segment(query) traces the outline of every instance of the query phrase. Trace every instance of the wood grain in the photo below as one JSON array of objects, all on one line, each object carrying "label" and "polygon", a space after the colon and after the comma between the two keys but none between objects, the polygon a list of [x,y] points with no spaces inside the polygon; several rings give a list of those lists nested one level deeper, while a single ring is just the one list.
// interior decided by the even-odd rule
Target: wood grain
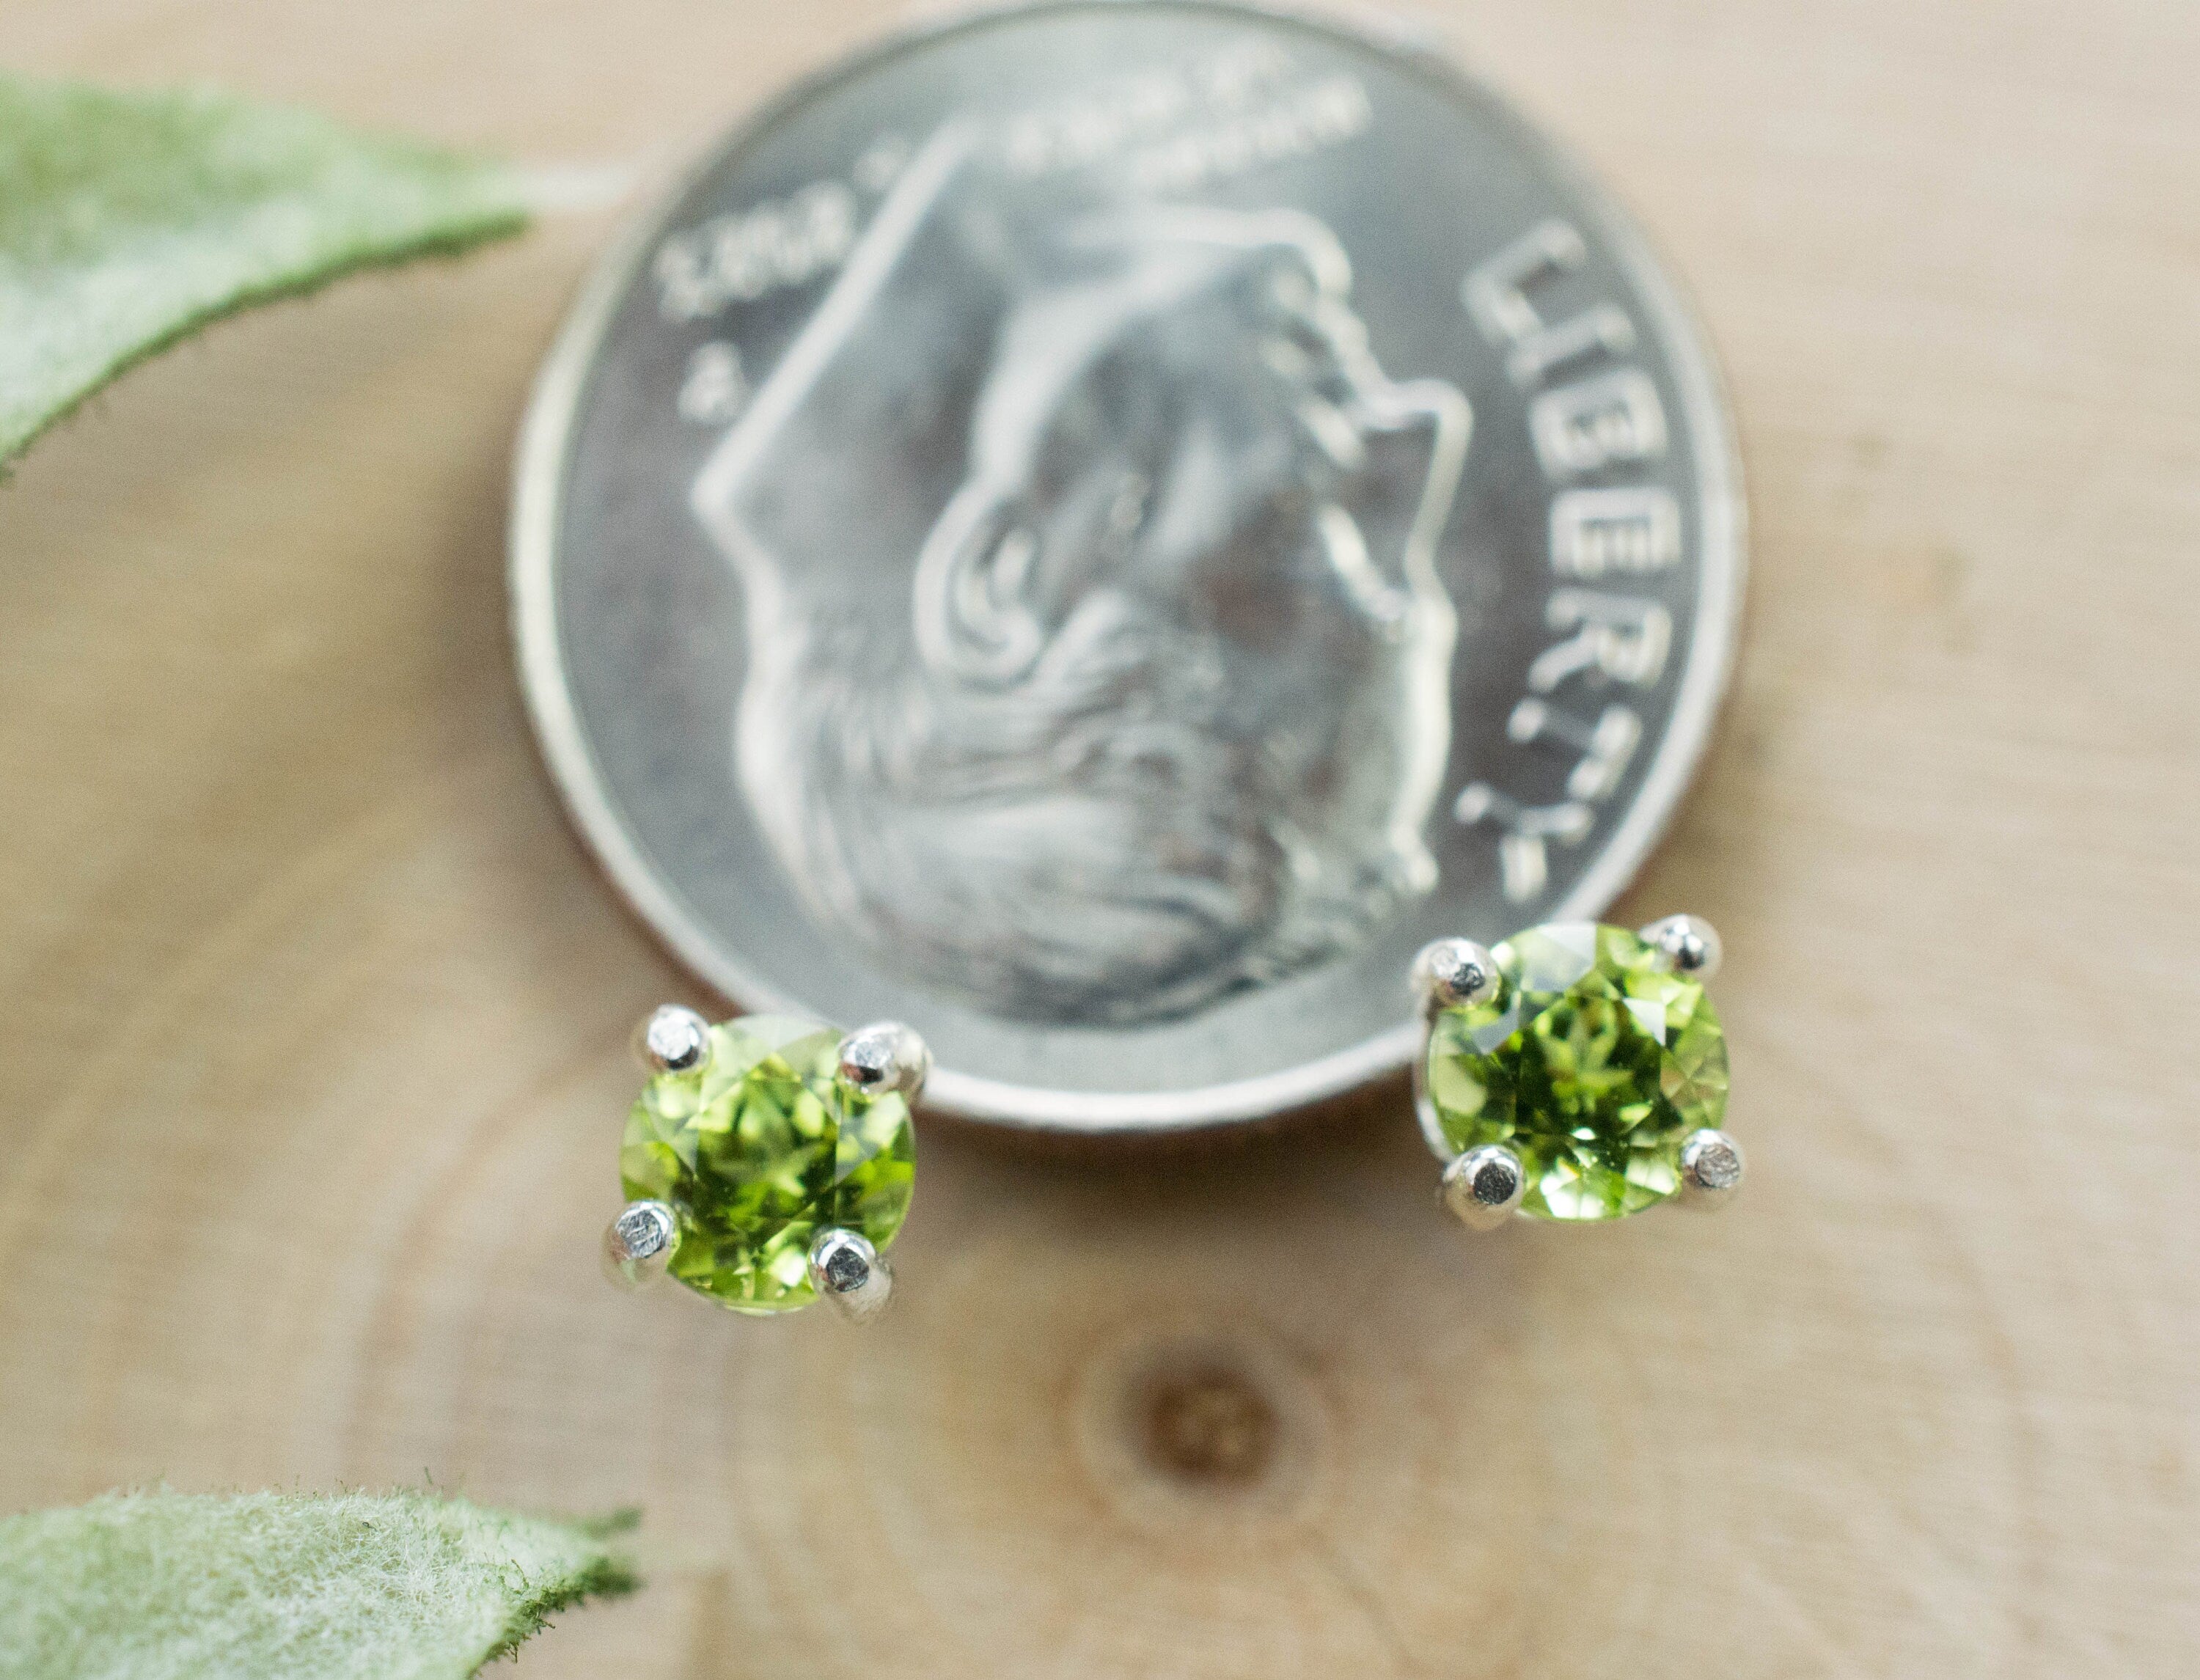
[{"label": "wood grain", "polygon": [[[2200,711],[2200,11],[2165,3],[1474,2],[1413,13],[1591,161],[1675,257],[1725,355],[1752,478],[1755,592],[1736,699],[1710,770],[1633,907],[1694,907],[1720,924],[1752,1191],[1731,1215],[1461,1241],[1429,1204],[1430,1167],[1394,1092],[1319,1127],[1209,1155],[1049,1160],[934,1127],[897,1312],[874,1332],[733,1321],[677,1295],[628,1302],[595,1277],[632,1018],[686,986],[600,887],[535,767],[509,675],[500,574],[508,448],[531,369],[608,220],[572,216],[465,266],[367,280],[221,330],[142,372],[32,453],[0,502],[0,1508],[61,1501],[152,1476],[189,1488],[436,1482],[524,1507],[647,1506],[649,1592],[573,1618],[522,1659],[527,1674],[728,1677],[2175,1676],[2200,1644],[2200,1078],[2196,1078]],[[0,62],[127,81],[208,78],[549,164],[620,165],[646,179],[786,78],[896,20],[878,5],[518,0],[15,0],[0,13]]]}]

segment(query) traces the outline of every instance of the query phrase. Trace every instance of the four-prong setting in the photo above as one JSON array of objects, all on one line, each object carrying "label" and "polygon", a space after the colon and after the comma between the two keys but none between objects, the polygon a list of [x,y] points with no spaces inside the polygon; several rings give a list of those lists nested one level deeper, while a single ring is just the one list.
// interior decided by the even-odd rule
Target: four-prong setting
[{"label": "four-prong setting", "polygon": [[1683,1184],[1682,1200],[1685,1205],[1707,1209],[1721,1208],[1730,1203],[1740,1190],[1746,1174],[1746,1160],[1739,1144],[1724,1131],[1706,1127],[1691,1133],[1682,1144],[1680,1159]]},{"label": "four-prong setting", "polygon": [[1460,1153],[1445,1168],[1441,1184],[1441,1198],[1447,1208],[1469,1228],[1482,1231],[1493,1230],[1507,1223],[1519,1208],[1526,1190],[1526,1174],[1520,1157],[1501,1144],[1483,1144]]},{"label": "four-prong setting", "polygon": [[608,1224],[603,1238],[602,1261],[606,1276],[614,1283],[632,1291],[659,1281],[665,1274],[677,1232],[676,1214],[667,1203],[650,1198],[631,1202]]},{"label": "four-prong setting", "polygon": [[1723,958],[1723,945],[1717,933],[1708,922],[1692,915],[1676,914],[1651,923],[1640,929],[1639,938],[1664,954],[1676,973],[1706,982],[1717,974]]},{"label": "four-prong setting", "polygon": [[1431,1150],[1445,1163],[1442,1201],[1471,1228],[1492,1229],[1514,1215],[1565,1222],[1618,1218],[1676,1197],[1705,1207],[1729,1201],[1742,1174],[1740,1147],[1721,1129],[1729,1091],[1725,1035],[1703,984],[1721,955],[1717,934],[1700,918],[1676,915],[1636,932],[1583,922],[1530,928],[1487,950],[1466,940],[1437,940],[1415,957],[1411,975],[1424,1023],[1413,1078],[1417,1112]]},{"label": "four-prong setting", "polygon": [[699,1069],[710,1056],[710,1024],[694,1010],[669,1003],[658,1008],[636,1027],[632,1044],[637,1061],[651,1074],[686,1073]]},{"label": "four-prong setting", "polygon": [[806,1269],[814,1291],[851,1322],[863,1324],[875,1320],[890,1304],[892,1285],[892,1269],[873,1244],[858,1232],[832,1226],[819,1232],[810,1250]]},{"label": "four-prong setting", "polygon": [[[1518,1214],[1559,1220],[1612,1218],[1676,1196],[1697,1207],[1730,1202],[1745,1174],[1741,1149],[1719,1126],[1728,1092],[1724,1036],[1702,986],[1721,958],[1717,934],[1699,918],[1676,915],[1634,933],[1581,922],[1532,928],[1492,949],[1462,938],[1433,940],[1414,957],[1410,978],[1424,1027],[1414,1078],[1417,1108],[1431,1146],[1445,1162],[1440,1199],[1469,1228],[1493,1230]],[[901,1022],[882,1021],[844,1034],[796,1019],[747,1016],[714,1027],[692,1010],[665,1004],[638,1027],[634,1047],[652,1077],[630,1116],[620,1160],[629,1202],[606,1230],[601,1256],[608,1276],[633,1290],[671,1274],[735,1312],[775,1313],[822,1298],[853,1323],[875,1320],[892,1299],[893,1273],[881,1252],[898,1232],[913,1176],[910,1109],[922,1093],[933,1059],[922,1037]]]},{"label": "four-prong setting", "polygon": [[629,1203],[605,1237],[605,1265],[619,1284],[635,1287],[664,1274],[733,1312],[766,1315],[805,1307],[822,1297],[858,1321],[876,1315],[892,1285],[883,1253],[898,1235],[910,1202],[914,1175],[913,1108],[931,1062],[921,1037],[895,1022],[847,1032],[807,1019],[751,1015],[712,1025],[675,1005],[656,1011],[636,1033],[636,1048],[651,1075],[629,1115],[620,1152],[621,1179]]},{"label": "four-prong setting", "polygon": [[856,1030],[841,1039],[835,1054],[839,1075],[854,1090],[870,1098],[897,1092],[912,1104],[919,1098],[931,1068],[932,1056],[923,1039],[911,1028],[897,1021],[883,1021]]}]

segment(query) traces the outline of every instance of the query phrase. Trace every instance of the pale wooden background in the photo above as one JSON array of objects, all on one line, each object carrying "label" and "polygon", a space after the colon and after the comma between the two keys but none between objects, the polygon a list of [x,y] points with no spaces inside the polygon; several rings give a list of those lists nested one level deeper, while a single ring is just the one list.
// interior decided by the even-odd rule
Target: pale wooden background
[{"label": "pale wooden background", "polygon": [[[466,266],[371,280],[223,329],[142,373],[32,454],[0,506],[0,1509],[161,1475],[186,1489],[436,1482],[523,1507],[647,1506],[648,1593],[570,1619],[522,1659],[525,1674],[746,1677],[2039,1677],[2190,1674],[2200,1642],[2200,1221],[2196,742],[2200,657],[2200,10],[2182,3],[1483,0],[1415,12],[1576,149],[1638,210],[1694,289],[1728,365],[1753,490],[1755,591],[1737,697],[1709,773],[1630,910],[1698,909],[1720,923],[1752,1191],[1731,1215],[1463,1241],[1429,1203],[1430,1164],[1395,1098],[1321,1129],[1195,1159],[1036,1160],[933,1128],[896,1314],[872,1333],[725,1318],[676,1293],[629,1303],[597,1279],[631,1017],[684,984],[600,886],[532,760],[501,629],[506,455],[530,371],[611,215],[570,215]],[[645,182],[785,79],[900,20],[892,6],[753,0],[8,0],[0,63],[132,81],[203,77],[552,165],[615,166]],[[1238,1481],[1172,1473],[1134,1397],[1185,1378],[1260,1449]]]}]

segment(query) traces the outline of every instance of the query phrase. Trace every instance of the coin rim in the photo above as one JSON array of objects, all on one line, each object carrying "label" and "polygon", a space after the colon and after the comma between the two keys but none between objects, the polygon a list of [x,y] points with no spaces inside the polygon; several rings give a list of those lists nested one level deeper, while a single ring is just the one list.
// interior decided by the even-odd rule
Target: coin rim
[{"label": "coin rim", "polygon": [[[1695,632],[1661,742],[1635,799],[1596,860],[1548,919],[1593,920],[1630,883],[1673,819],[1703,758],[1730,676],[1746,588],[1746,512],[1740,460],[1723,379],[1697,319],[1638,227],[1567,151],[1436,45],[1288,5],[1230,0],[1041,0],[966,10],[894,32],[801,78],[716,140],[631,220],[590,271],[535,379],[515,448],[508,561],[512,621],[524,706],[562,804],[619,894],[676,957],[723,994],[756,1011],[802,1010],[717,943],[632,835],[610,799],[565,677],[554,588],[563,481],[583,389],[615,313],[676,209],[698,182],[804,103],[921,45],[1020,16],[1126,6],[1218,14],[1302,31],[1385,57],[1488,114],[1528,158],[1571,194],[1634,288],[1670,362],[1697,466],[1700,560]],[[1283,1071],[1170,1092],[1097,1092],[1021,1086],[940,1067],[930,1075],[926,1105],[968,1120],[1019,1129],[1087,1134],[1180,1133],[1238,1125],[1316,1105],[1405,1069],[1419,1041],[1401,986],[1400,1024],[1351,1046]]]}]

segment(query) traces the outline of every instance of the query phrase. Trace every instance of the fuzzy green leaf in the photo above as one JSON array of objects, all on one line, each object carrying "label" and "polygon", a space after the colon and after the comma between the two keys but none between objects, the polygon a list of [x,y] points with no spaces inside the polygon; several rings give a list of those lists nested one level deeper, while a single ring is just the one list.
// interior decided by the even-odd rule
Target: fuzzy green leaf
[{"label": "fuzzy green leaf", "polygon": [[354,269],[463,248],[523,226],[526,214],[517,180],[509,172],[416,143],[355,133],[312,113],[261,106],[212,91],[123,93],[0,76],[0,464],[114,374],[212,319],[252,303],[306,290]]},{"label": "fuzzy green leaf", "polygon": [[83,1507],[33,1513],[0,1522],[0,1672],[20,1680],[463,1680],[539,1630],[550,1613],[588,1595],[622,1592],[635,1584],[626,1562],[604,1543],[607,1524],[575,1525],[514,1516],[427,1495],[193,1496],[160,1491],[107,1496]]}]

